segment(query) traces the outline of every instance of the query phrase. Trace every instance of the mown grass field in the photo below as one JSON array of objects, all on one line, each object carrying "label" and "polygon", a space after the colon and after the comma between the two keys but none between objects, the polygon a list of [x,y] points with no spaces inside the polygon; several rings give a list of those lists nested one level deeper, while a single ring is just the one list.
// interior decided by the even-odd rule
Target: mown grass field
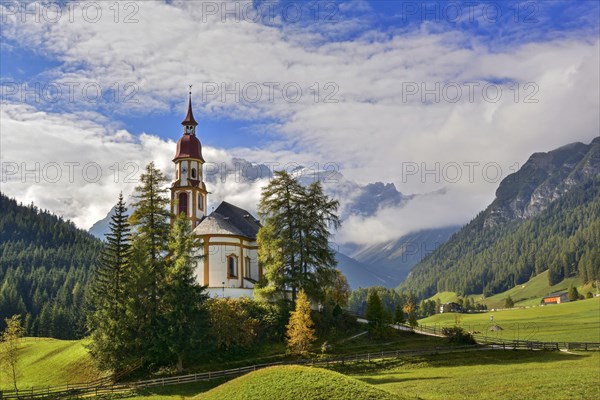
[{"label": "mown grass field", "polygon": [[[392,397],[385,393],[375,399],[507,399],[552,400],[569,399],[597,399],[600,395],[600,353],[594,352],[573,354],[564,352],[483,350],[478,352],[459,353],[367,362],[340,364],[328,368],[396,396]],[[143,392],[136,396],[127,398],[134,400],[172,400],[193,399],[197,400],[230,399],[341,399],[350,398],[354,400],[373,398],[359,395],[360,389],[337,377],[336,381],[348,387],[349,391],[331,392],[328,382],[329,377],[322,375],[319,369],[314,368],[318,373],[306,375],[298,374],[294,366],[289,369],[279,369],[275,375],[264,370],[257,376],[247,375],[219,386],[223,381],[156,389]],[[295,397],[285,397],[291,392]],[[333,392],[338,397],[329,397]],[[354,395],[345,398],[346,393]]]},{"label": "mown grass field", "polygon": [[438,355],[394,361],[383,361],[335,367],[339,371],[374,386],[411,399],[526,399],[533,400],[562,399],[596,399],[600,397],[600,355],[596,352],[576,354],[569,354],[562,352],[530,351],[507,351],[490,350],[481,352]]},{"label": "mown grass field", "polygon": [[[18,385],[20,389],[52,385],[59,385],[69,383],[83,383],[95,380],[105,375],[97,369],[88,353],[83,340],[69,341],[45,338],[23,338],[21,342],[20,357],[17,370]],[[0,376],[0,389],[5,390],[13,389],[12,377],[3,370]]]},{"label": "mown grass field", "polygon": [[[453,326],[457,317],[460,318],[460,325],[470,331],[479,331],[493,337],[511,340],[517,339],[528,340],[587,342],[600,342],[600,298],[594,298],[575,302],[518,309],[502,310],[493,312],[469,314],[457,314],[453,313],[439,314],[420,320],[419,323],[428,326]],[[504,329],[498,332],[490,332],[489,328],[493,325],[498,325]],[[493,322],[489,319],[493,315]]]}]

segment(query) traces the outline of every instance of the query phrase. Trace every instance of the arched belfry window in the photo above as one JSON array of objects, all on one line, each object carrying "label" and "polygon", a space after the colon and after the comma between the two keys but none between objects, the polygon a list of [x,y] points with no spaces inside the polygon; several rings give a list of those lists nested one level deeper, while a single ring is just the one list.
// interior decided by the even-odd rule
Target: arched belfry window
[{"label": "arched belfry window", "polygon": [[191,175],[192,179],[196,179],[197,175],[196,170],[196,168],[192,168],[191,173]]},{"label": "arched belfry window", "polygon": [[204,210],[204,195],[203,197],[202,193],[198,193],[198,209],[200,210]]},{"label": "arched belfry window", "polygon": [[178,214],[179,215],[183,212],[187,217],[188,213],[188,197],[187,193],[183,192],[184,193],[179,193],[178,200],[179,205]]},{"label": "arched belfry window", "polygon": [[237,270],[238,268],[238,263],[237,256],[236,256],[232,254],[227,257],[227,277],[230,278],[237,278],[238,274]]}]

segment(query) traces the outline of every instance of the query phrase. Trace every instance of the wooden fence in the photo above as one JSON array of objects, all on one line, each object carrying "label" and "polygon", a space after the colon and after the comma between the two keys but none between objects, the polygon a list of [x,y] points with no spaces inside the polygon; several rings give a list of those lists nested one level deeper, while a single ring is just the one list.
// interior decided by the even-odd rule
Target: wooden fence
[{"label": "wooden fence", "polygon": [[[113,384],[106,382],[107,378],[89,383],[52,386],[16,391],[0,391],[0,400],[55,398],[63,398],[74,399],[99,395],[123,393],[135,390],[162,386],[166,386],[235,377],[267,367],[282,365],[311,365],[315,366],[349,362],[368,361],[379,359],[399,358],[405,356],[413,356],[487,350],[558,350],[562,349],[573,350],[600,350],[600,342],[549,342],[514,340],[504,340],[486,337],[481,335],[474,335],[479,344],[466,346],[440,347],[421,349],[396,350],[365,353],[313,360],[309,359],[285,362],[268,363],[224,370],[152,379],[126,383]],[[414,331],[437,335],[441,335],[441,329],[434,327],[418,326]],[[403,329],[412,329],[404,324]]]},{"label": "wooden fence", "polygon": [[368,361],[379,359],[396,358],[404,356],[410,356],[471,351],[478,351],[487,349],[477,345],[468,346],[438,347],[423,349],[401,350],[385,351],[357,354],[316,360],[307,359],[294,361],[268,363],[224,370],[177,376],[159,378],[120,384],[107,384],[103,385],[93,384],[73,384],[47,387],[43,388],[33,388],[25,390],[0,392],[0,399],[19,399],[64,398],[74,399],[99,395],[122,393],[140,389],[189,383],[235,377],[263,368],[281,365],[311,365],[315,366],[349,362]]},{"label": "wooden fence", "polygon": [[[513,340],[497,338],[481,334],[472,334],[477,343],[485,345],[498,346],[508,349],[543,350],[567,350],[590,351],[596,351],[600,350],[600,342],[551,342],[532,340]],[[420,325],[414,328],[415,331],[442,337],[442,332],[443,328],[437,327],[432,327]],[[406,328],[411,328],[406,325],[401,325]]]}]

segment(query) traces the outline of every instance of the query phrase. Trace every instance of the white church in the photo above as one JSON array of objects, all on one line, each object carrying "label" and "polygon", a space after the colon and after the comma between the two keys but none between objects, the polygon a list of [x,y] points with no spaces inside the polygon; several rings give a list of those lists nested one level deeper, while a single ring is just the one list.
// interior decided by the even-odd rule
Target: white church
[{"label": "white church", "polygon": [[184,131],[177,144],[176,154],[173,160],[176,169],[175,180],[171,186],[171,214],[176,215],[185,214],[192,225],[194,234],[200,237],[202,244],[201,254],[203,255],[196,268],[196,278],[200,284],[207,286],[207,291],[211,297],[253,297],[253,286],[262,276],[262,269],[258,262],[258,258],[256,236],[260,227],[259,221],[247,211],[224,201],[211,213],[207,215],[207,190],[203,178],[203,165],[202,146],[196,134],[197,123],[194,119],[190,92],[187,115],[182,123]]}]

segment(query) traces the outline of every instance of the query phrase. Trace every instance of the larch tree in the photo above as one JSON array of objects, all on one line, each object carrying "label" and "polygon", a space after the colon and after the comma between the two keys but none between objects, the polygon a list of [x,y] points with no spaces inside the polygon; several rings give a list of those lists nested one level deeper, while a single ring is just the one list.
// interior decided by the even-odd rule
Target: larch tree
[{"label": "larch tree", "polygon": [[331,236],[330,229],[338,229],[341,223],[337,214],[339,202],[324,194],[321,183],[317,181],[308,186],[304,191],[300,206],[302,216],[299,220],[300,248],[299,258],[301,265],[301,287],[308,293],[311,298],[323,300],[323,289],[333,285],[337,276],[335,253],[328,243]]},{"label": "larch tree", "polygon": [[268,284],[278,292],[283,293],[290,288],[292,295],[292,300],[295,301],[297,292],[300,286],[301,272],[301,263],[299,259],[300,249],[300,221],[302,217],[300,208],[300,204],[304,194],[304,189],[291,175],[284,171],[276,171],[274,177],[267,186],[263,189],[258,209],[263,225],[257,235],[259,261],[263,266]]},{"label": "larch tree", "polygon": [[314,324],[311,318],[311,309],[309,300],[304,290],[300,289],[296,302],[295,310],[291,314],[286,333],[287,345],[290,350],[296,354],[304,354],[309,350],[310,346],[316,339]]},{"label": "larch tree", "polygon": [[259,214],[263,223],[257,238],[259,249],[259,260],[265,269],[265,281],[258,285],[263,288],[271,288],[282,295],[287,291],[291,292],[292,301],[295,301],[298,290],[303,288],[311,298],[322,300],[325,288],[332,285],[336,278],[336,265],[335,254],[328,244],[331,234],[329,229],[339,229],[340,223],[337,212],[340,203],[324,194],[320,183],[316,182],[304,189],[293,176],[284,171],[278,171],[272,180],[263,190],[259,206]]}]

